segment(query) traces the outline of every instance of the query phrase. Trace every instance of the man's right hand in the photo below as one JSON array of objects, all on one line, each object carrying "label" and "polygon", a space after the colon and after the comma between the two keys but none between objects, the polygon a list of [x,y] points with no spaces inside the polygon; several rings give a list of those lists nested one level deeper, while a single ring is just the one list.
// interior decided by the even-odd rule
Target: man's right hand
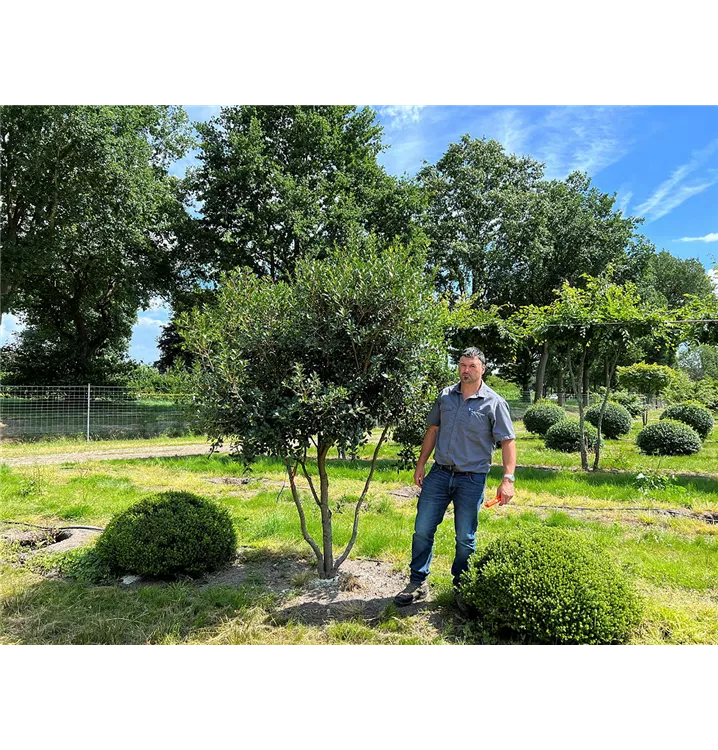
[{"label": "man's right hand", "polygon": [[414,475],[414,481],[415,485],[421,488],[425,477],[425,465],[422,463],[418,463],[415,470]]}]

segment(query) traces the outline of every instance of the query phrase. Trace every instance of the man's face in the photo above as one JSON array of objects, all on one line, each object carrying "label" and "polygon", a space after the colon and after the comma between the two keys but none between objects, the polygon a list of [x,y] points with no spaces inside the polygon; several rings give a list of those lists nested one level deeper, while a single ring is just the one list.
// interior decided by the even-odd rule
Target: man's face
[{"label": "man's face", "polygon": [[461,382],[473,385],[479,383],[485,370],[485,366],[478,357],[461,357],[459,363],[459,374]]}]

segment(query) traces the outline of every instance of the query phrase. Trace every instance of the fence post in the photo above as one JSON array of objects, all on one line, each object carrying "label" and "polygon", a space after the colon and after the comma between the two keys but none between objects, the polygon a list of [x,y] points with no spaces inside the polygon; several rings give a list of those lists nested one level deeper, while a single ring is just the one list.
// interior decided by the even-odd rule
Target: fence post
[{"label": "fence post", "polygon": [[90,389],[91,387],[89,383],[87,386],[87,426],[86,439],[89,443],[90,439],[90,398],[91,400]]}]

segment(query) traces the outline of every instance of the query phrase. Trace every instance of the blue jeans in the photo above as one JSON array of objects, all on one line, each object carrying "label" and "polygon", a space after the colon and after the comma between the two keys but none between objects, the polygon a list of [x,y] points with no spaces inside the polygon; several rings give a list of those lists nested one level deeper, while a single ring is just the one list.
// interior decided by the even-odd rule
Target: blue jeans
[{"label": "blue jeans", "polygon": [[434,465],[425,478],[419,498],[412,544],[412,555],[410,581],[414,583],[421,583],[428,577],[432,557],[435,532],[442,520],[449,503],[453,501],[456,545],[455,556],[451,570],[455,587],[459,582],[459,578],[462,572],[467,569],[469,556],[476,550],[475,537],[478,521],[478,514],[482,501],[487,474],[455,475]]}]

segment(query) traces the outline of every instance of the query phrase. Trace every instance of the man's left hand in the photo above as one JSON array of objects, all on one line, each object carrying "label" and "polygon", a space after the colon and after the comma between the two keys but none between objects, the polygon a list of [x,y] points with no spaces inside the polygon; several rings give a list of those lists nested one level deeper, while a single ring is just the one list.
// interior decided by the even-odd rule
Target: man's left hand
[{"label": "man's left hand", "polygon": [[499,505],[507,505],[514,496],[514,484],[509,479],[503,479],[497,491],[497,496],[500,496]]}]

